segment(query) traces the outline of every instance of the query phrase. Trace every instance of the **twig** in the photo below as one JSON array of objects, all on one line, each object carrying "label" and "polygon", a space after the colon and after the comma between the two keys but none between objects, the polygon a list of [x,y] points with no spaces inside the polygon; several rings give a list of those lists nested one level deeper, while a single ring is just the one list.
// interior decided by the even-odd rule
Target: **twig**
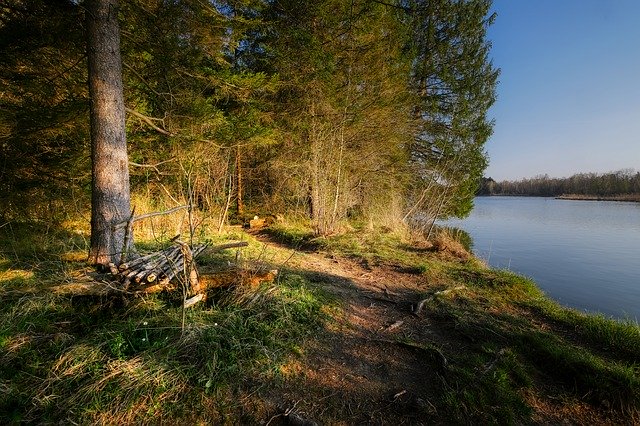
[{"label": "twig", "polygon": [[433,300],[439,296],[448,294],[454,291],[461,290],[467,288],[464,286],[458,286],[456,287],[440,291],[434,293],[430,296],[426,298],[421,300],[414,306],[412,306],[412,313],[417,316],[419,315],[423,308],[425,304]]},{"label": "twig", "polygon": [[483,376],[485,375],[493,369],[494,369],[497,363],[502,357],[506,352],[506,348],[501,348],[498,352],[495,359],[490,362],[485,368],[481,375]]},{"label": "twig", "polygon": [[407,391],[405,390],[403,390],[399,392],[394,395],[393,398],[395,400],[401,396],[407,393]]},{"label": "twig", "polygon": [[164,120],[146,116],[128,107],[124,109],[129,113],[137,117],[143,121],[147,124],[152,128],[162,134],[168,136],[174,136],[174,134],[166,130],[161,128],[154,124],[153,120],[164,122],[162,121]]},{"label": "twig", "polygon": [[295,250],[294,248],[291,253],[285,261],[281,263],[280,268],[280,269],[284,267],[293,257],[297,252],[296,248]]},{"label": "twig", "polygon": [[159,162],[160,163],[152,164],[142,164],[131,161],[129,161],[129,165],[141,168],[149,168],[154,169],[157,173],[161,175],[163,174],[158,168],[158,166],[174,161],[175,161],[175,158],[171,158],[171,159]]},{"label": "twig", "polygon": [[[144,219],[157,216],[169,214],[173,213],[180,210],[185,209],[189,207],[188,205],[182,205],[165,211],[149,213],[138,216],[133,217],[132,222],[135,222]],[[129,220],[118,223],[114,227],[114,229],[118,229],[128,224]]]},{"label": "twig", "polygon": [[398,320],[386,328],[385,331],[391,331],[401,326],[404,322],[405,321],[399,320]]},{"label": "twig", "polygon": [[158,182],[158,184],[165,192],[169,197],[174,202],[177,204],[179,203],[178,200],[176,200],[170,192],[162,183]]},{"label": "twig", "polygon": [[248,242],[236,242],[232,243],[228,243],[209,247],[209,251],[213,251],[214,252],[219,251],[230,248],[234,248],[245,247],[249,245]]},{"label": "twig", "polygon": [[185,309],[190,307],[203,300],[204,296],[202,293],[200,293],[184,301],[184,305],[183,306]]},{"label": "twig", "polygon": [[365,294],[362,294],[362,296],[368,299],[396,305],[399,303],[396,301],[384,298],[374,296],[370,296]]}]

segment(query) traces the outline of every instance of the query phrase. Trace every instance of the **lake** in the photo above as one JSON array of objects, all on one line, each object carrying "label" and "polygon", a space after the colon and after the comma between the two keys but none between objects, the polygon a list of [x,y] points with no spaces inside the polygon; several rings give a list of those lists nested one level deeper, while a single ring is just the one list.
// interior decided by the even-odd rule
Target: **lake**
[{"label": "lake", "polygon": [[457,227],[467,231],[473,239],[473,251],[479,257],[487,261],[493,267],[507,269],[532,278],[545,293],[565,306],[636,321],[640,320],[640,203],[600,201],[577,201],[527,197],[476,197],[474,209],[469,217],[463,220],[449,220],[444,225]]}]

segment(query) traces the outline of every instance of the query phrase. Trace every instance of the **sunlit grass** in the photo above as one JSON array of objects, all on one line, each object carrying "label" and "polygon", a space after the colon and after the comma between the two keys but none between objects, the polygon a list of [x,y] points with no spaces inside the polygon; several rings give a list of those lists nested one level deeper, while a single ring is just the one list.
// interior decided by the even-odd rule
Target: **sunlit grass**
[{"label": "sunlit grass", "polygon": [[[140,297],[97,297],[56,294],[48,290],[52,285],[72,282],[86,266],[72,246],[70,251],[62,252],[62,246],[48,246],[50,251],[16,262],[6,258],[0,260],[0,287],[6,292],[0,311],[0,422],[101,423],[136,423],[148,421],[150,415],[157,421],[170,422],[219,423],[223,412],[237,405],[230,395],[249,380],[266,385],[280,376],[290,357],[302,353],[302,344],[309,334],[321,326],[326,317],[322,312],[327,300],[300,275],[282,269],[277,282],[252,289],[235,289],[188,310],[185,329],[181,328],[182,312],[178,298],[163,294]],[[215,268],[231,261],[268,263],[289,253],[266,252],[263,245],[251,238],[249,249],[243,249],[239,260],[235,252],[204,255],[199,263],[202,269]],[[213,243],[247,235],[212,236]],[[32,240],[24,239],[13,244],[31,244]],[[155,247],[152,240],[147,247]]]},{"label": "sunlit grass", "polygon": [[[52,285],[75,282],[87,266],[77,242],[49,243],[41,253],[15,257],[15,253],[32,253],[35,237],[24,236],[13,241],[13,250],[5,250],[0,258],[0,366],[0,422],[99,423],[141,423],[150,418],[167,423],[220,423],[225,418],[252,424],[264,419],[264,414],[241,407],[233,394],[244,386],[267,387],[296,377],[295,359],[304,354],[307,340],[318,337],[323,326],[338,334],[340,328],[327,323],[329,316],[340,317],[338,302],[318,289],[305,272],[293,269],[286,263],[296,250],[312,246],[328,254],[361,261],[364,266],[390,266],[414,275],[425,284],[412,297],[428,299],[420,315],[426,327],[432,327],[441,340],[422,341],[408,333],[400,342],[418,349],[438,373],[433,394],[423,395],[438,412],[459,423],[530,423],[536,398],[589,404],[604,412],[614,410],[631,419],[637,418],[640,404],[640,327],[632,321],[616,321],[567,309],[549,300],[532,281],[510,272],[490,269],[473,258],[465,259],[454,252],[460,248],[448,240],[439,245],[412,240],[402,232],[354,227],[342,234],[323,238],[315,237],[307,226],[291,228],[274,226],[271,236],[290,244],[289,250],[269,247],[237,229],[223,235],[211,234],[202,239],[215,244],[228,240],[248,241],[248,248],[205,254],[198,261],[202,271],[223,270],[229,263],[280,270],[277,281],[252,289],[233,288],[212,294],[208,301],[186,311],[186,328],[181,327],[182,313],[179,296],[164,294],[139,297],[80,297],[48,292]],[[139,245],[148,251],[167,242],[152,240]]]},{"label": "sunlit grass", "polygon": [[409,244],[403,235],[357,230],[319,240],[319,247],[331,253],[377,263],[400,263],[421,274],[427,281],[438,283],[434,290],[425,290],[422,296],[429,299],[423,314],[437,324],[447,343],[438,350],[450,362],[441,374],[441,398],[434,404],[458,422],[518,423],[527,422],[533,412],[529,395],[543,393],[578,406],[584,400],[603,413],[613,409],[629,418],[637,418],[640,404],[640,374],[637,363],[640,358],[640,328],[637,323],[584,314],[561,306],[547,298],[533,281],[508,271],[490,269],[477,259],[465,257],[463,245],[456,241],[457,234],[445,231],[437,232],[432,248],[416,250],[419,245]]}]

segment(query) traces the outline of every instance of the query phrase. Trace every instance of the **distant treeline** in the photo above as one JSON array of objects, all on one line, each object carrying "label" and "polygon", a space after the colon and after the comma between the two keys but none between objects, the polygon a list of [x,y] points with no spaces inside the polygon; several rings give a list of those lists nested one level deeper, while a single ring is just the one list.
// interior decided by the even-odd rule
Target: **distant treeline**
[{"label": "distant treeline", "polygon": [[580,173],[567,178],[550,178],[547,174],[521,180],[497,182],[491,178],[483,178],[480,186],[479,195],[509,195],[532,196],[549,196],[576,195],[592,197],[607,197],[634,194],[640,194],[640,173],[633,170],[622,170],[618,171],[600,174],[596,173]]}]

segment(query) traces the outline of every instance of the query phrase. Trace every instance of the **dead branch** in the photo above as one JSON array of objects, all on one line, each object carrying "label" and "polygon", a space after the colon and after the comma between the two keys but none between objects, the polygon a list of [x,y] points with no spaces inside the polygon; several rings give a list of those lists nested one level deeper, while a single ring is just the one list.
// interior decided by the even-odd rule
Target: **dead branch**
[{"label": "dead branch", "polygon": [[[138,216],[133,217],[132,222],[135,222],[144,219],[157,216],[170,214],[180,210],[185,209],[189,207],[188,205],[182,205],[165,211],[159,212],[148,213]],[[114,227],[114,229],[118,229],[125,226],[129,223],[129,220],[118,223]]]},{"label": "dead branch", "polygon": [[465,286],[458,286],[456,287],[440,291],[434,293],[430,296],[426,298],[421,300],[414,306],[412,306],[412,312],[414,315],[418,316],[426,304],[430,302],[439,296],[448,294],[455,291],[465,289]]},{"label": "dead branch", "polygon": [[143,168],[148,168],[153,169],[157,174],[161,175],[165,174],[161,172],[158,167],[162,165],[170,162],[175,161],[175,158],[171,158],[171,159],[159,162],[155,164],[142,164],[131,161],[129,161],[129,165],[136,167]]},{"label": "dead branch", "polygon": [[174,136],[174,134],[162,128],[157,126],[153,121],[157,121],[164,122],[164,120],[151,117],[147,116],[136,111],[130,108],[126,107],[125,111],[137,117],[143,121],[156,131],[164,135],[169,136]]},{"label": "dead branch", "polygon": [[204,295],[200,293],[184,301],[183,307],[185,308],[185,309],[190,307],[203,300],[204,296]]},{"label": "dead branch", "polygon": [[210,247],[208,247],[208,251],[213,252],[215,252],[223,250],[230,248],[235,248],[244,247],[248,246],[248,242],[235,242],[233,243],[228,243]]},{"label": "dead branch", "polygon": [[387,327],[386,327],[385,331],[391,331],[401,326],[404,322],[405,321],[399,320],[395,322]]}]

